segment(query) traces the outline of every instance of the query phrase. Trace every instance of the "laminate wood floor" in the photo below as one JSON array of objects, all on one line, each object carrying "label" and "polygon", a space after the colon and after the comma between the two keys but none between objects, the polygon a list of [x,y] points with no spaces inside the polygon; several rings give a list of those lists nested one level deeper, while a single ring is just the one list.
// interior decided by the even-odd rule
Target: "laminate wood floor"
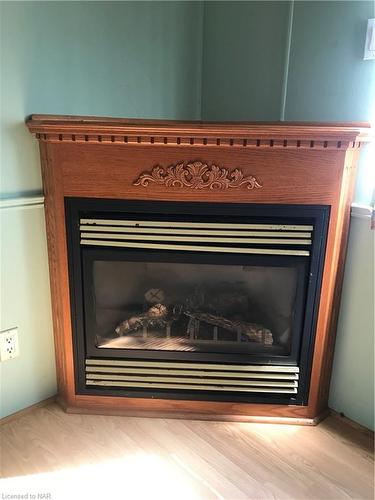
[{"label": "laminate wood floor", "polygon": [[352,427],[337,417],[330,417],[316,427],[266,424],[227,423],[215,422],[65,414],[56,404],[52,403],[4,424],[1,429],[1,463],[2,479],[0,485],[2,499],[23,498],[10,495],[25,495],[26,500],[125,499],[319,499],[370,499],[374,498],[373,467],[373,445],[371,434]]}]

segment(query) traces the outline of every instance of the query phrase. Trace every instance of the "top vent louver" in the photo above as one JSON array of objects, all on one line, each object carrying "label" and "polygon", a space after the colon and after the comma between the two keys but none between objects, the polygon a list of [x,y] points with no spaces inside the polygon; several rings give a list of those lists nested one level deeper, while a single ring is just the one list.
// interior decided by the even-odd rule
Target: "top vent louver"
[{"label": "top vent louver", "polygon": [[311,247],[313,226],[298,224],[282,224],[195,222],[142,220],[128,220],[80,218],[80,227],[81,245],[131,248],[142,249],[207,252],[306,256],[310,255],[309,247]]}]

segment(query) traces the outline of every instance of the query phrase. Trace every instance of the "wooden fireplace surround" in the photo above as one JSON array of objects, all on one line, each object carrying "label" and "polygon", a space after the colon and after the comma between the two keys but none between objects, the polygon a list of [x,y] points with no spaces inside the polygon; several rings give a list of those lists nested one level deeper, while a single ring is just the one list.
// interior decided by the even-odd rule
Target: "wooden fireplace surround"
[{"label": "wooden fireplace surround", "polygon": [[[268,123],[209,123],[38,115],[27,118],[27,127],[39,139],[44,191],[59,399],[67,412],[79,412],[253,421],[263,421],[316,424],[326,413],[348,230],[355,171],[361,145],[369,135],[368,124]],[[133,200],[196,201],[233,203],[330,205],[331,210],[308,402],[308,406],[137,398],[81,395],[75,393],[74,367],[64,203],[64,197],[79,197]],[[202,167],[210,176],[203,174]]]}]

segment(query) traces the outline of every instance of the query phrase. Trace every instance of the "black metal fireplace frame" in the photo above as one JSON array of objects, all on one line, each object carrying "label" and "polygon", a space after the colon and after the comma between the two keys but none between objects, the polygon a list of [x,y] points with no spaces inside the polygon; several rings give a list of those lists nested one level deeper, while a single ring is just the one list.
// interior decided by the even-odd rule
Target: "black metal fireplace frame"
[{"label": "black metal fireplace frame", "polygon": [[[65,202],[70,286],[74,358],[77,394],[87,394],[140,397],[150,397],[174,399],[192,399],[270,403],[306,404],[309,387],[312,357],[319,304],[328,225],[330,210],[330,206],[232,204],[220,203],[132,201],[77,198],[65,198]],[[155,352],[133,351],[130,356],[125,356],[122,350],[91,348],[87,349],[85,338],[82,252],[79,233],[79,219],[83,216],[98,214],[114,217],[128,213],[135,214],[163,214],[169,218],[173,215],[177,217],[190,216],[196,217],[208,216],[242,218],[251,217],[263,222],[271,217],[276,217],[284,224],[297,221],[309,221],[314,224],[314,235],[309,262],[305,307],[303,330],[299,354],[300,380],[298,393],[294,395],[270,395],[214,394],[203,391],[199,394],[161,389],[157,391],[102,388],[87,387],[85,383],[85,358],[92,356],[106,358],[135,358],[174,359],[174,353],[164,351],[155,356]],[[118,250],[104,250],[114,255],[121,255],[124,260],[136,254],[140,257],[140,251],[133,252]],[[251,356],[251,364],[267,364],[267,360],[263,357]],[[296,359],[281,357],[277,360],[277,364],[296,364]],[[278,266],[282,262],[288,266],[291,262],[291,257],[276,258]],[[178,359],[184,359],[187,353],[177,352]],[[165,258],[173,259],[173,252],[165,252]],[[239,355],[235,355],[238,363],[247,362]],[[84,250],[94,256],[96,249]],[[251,262],[256,262],[258,257],[252,256]],[[202,260],[206,259],[207,255],[202,255]],[[219,360],[213,356],[212,361]]]}]

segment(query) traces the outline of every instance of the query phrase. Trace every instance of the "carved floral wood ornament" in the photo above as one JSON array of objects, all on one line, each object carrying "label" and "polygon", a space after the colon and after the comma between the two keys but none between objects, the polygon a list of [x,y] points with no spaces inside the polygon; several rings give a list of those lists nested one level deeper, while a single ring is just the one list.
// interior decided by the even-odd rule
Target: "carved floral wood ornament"
[{"label": "carved floral wood ornament", "polygon": [[208,164],[198,161],[187,163],[181,163],[167,167],[155,166],[150,173],[146,172],[140,175],[133,184],[137,186],[147,187],[151,183],[162,185],[169,187],[177,187],[181,188],[186,187],[194,189],[219,189],[238,188],[247,184],[247,189],[261,188],[262,186],[254,176],[244,176],[243,172],[237,168],[231,171],[214,165],[209,166]]}]

